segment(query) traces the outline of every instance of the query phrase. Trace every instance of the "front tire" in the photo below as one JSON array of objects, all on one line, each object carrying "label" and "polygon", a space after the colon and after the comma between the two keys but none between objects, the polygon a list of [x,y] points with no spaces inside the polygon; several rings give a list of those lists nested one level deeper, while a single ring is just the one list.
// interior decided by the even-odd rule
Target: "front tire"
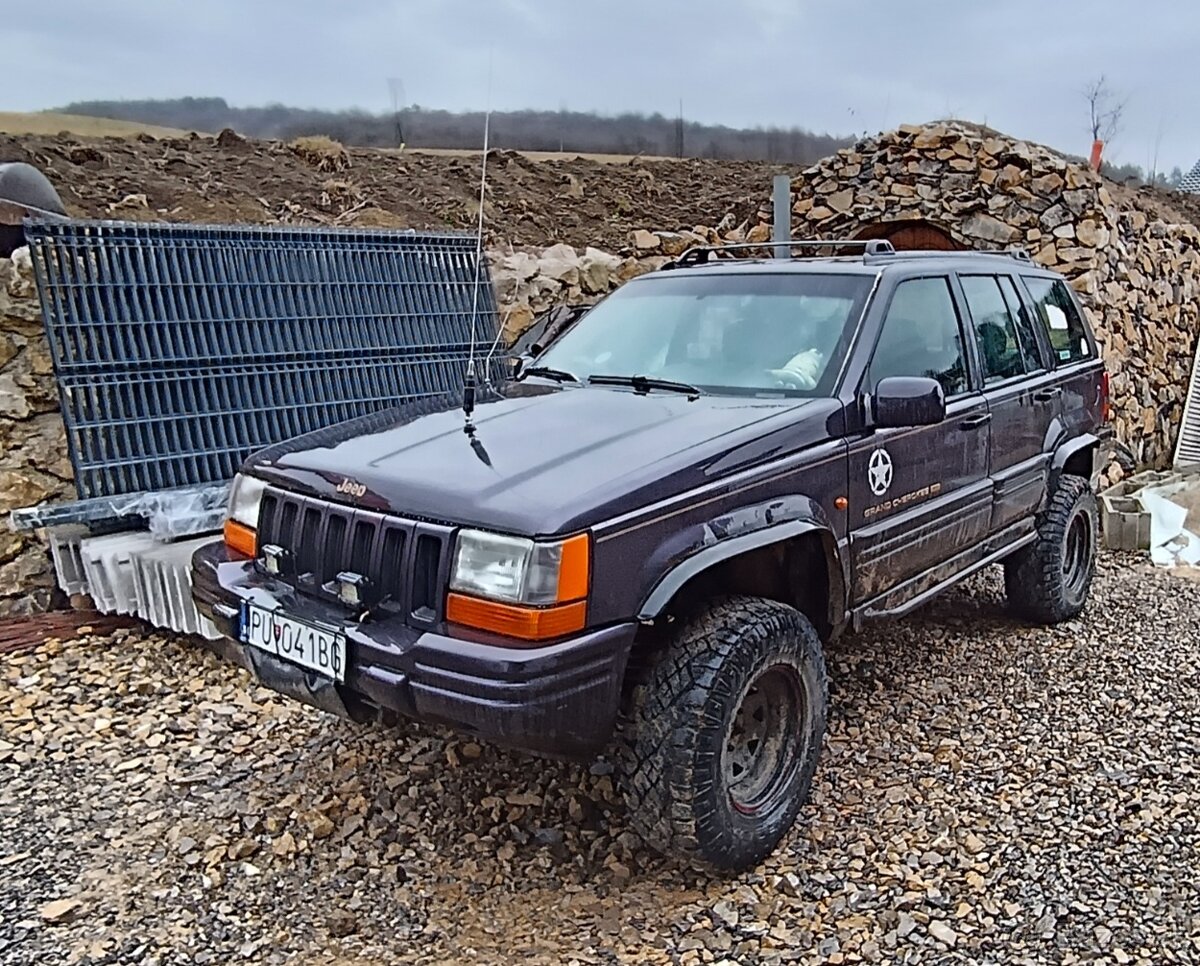
[{"label": "front tire", "polygon": [[732,598],[714,605],[685,625],[636,695],[625,752],[625,797],[633,824],[652,847],[695,863],[732,871],[753,867],[772,851],[791,826],[807,797],[823,739],[827,701],[827,678],[820,640],[808,618],[792,607],[759,598]]},{"label": "front tire", "polygon": [[1037,539],[1005,561],[1005,585],[1010,608],[1020,616],[1037,623],[1056,624],[1079,615],[1086,603],[1095,572],[1099,527],[1099,517],[1095,495],[1087,479],[1063,474],[1038,522]]}]

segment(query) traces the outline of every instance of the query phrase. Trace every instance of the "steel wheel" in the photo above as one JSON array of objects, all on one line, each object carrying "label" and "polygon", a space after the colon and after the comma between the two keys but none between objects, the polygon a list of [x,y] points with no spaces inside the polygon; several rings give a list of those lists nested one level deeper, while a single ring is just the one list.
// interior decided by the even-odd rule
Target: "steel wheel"
[{"label": "steel wheel", "polygon": [[1093,552],[1093,533],[1089,518],[1084,513],[1077,513],[1071,521],[1064,544],[1063,565],[1063,579],[1066,591],[1071,599],[1078,598],[1090,577]]},{"label": "steel wheel", "polygon": [[750,684],[731,720],[722,755],[722,771],[731,804],[738,812],[748,815],[771,810],[789,786],[804,757],[801,723],[805,714],[803,689],[794,669],[787,665],[775,665],[766,669]]}]

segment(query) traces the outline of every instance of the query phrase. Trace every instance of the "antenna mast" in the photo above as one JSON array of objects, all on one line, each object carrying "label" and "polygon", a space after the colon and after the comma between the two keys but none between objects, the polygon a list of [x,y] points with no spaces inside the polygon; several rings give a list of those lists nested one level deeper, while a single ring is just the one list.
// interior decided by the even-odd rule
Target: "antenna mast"
[{"label": "antenna mast", "polygon": [[487,162],[489,146],[491,109],[490,102],[485,116],[481,178],[479,196],[479,204],[473,297],[468,365],[464,383],[463,408],[466,421],[464,429],[469,434],[475,431],[470,418],[475,406],[476,374],[475,367],[477,316],[482,270],[484,223],[484,207],[486,196]]}]

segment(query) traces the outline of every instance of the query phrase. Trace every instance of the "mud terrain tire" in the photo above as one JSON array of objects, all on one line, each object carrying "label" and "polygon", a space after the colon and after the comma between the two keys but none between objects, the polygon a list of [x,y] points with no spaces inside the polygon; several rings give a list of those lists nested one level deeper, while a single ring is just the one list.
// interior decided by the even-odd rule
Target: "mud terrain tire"
[{"label": "mud terrain tire", "polygon": [[650,846],[698,865],[733,871],[752,867],[769,854],[792,825],[809,792],[824,734],[828,682],[820,640],[810,621],[796,609],[769,600],[741,597],[719,601],[685,624],[635,695],[624,743],[624,791],[632,822]]},{"label": "mud terrain tire", "polygon": [[1063,475],[1038,521],[1037,539],[1007,559],[1004,564],[1006,592],[1010,608],[1019,616],[1037,623],[1054,624],[1073,618],[1081,612],[1086,602],[1095,571],[1099,526],[1098,503],[1087,479],[1071,475]]}]

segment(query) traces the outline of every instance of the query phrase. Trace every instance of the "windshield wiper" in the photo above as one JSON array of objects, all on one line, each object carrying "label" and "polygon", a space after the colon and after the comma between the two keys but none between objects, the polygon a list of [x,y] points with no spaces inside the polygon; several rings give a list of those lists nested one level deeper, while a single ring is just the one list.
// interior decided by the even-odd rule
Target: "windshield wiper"
[{"label": "windshield wiper", "polygon": [[662,379],[640,375],[631,376],[599,374],[588,376],[588,384],[623,386],[630,386],[638,393],[648,393],[651,389],[684,393],[694,398],[704,394],[700,388],[684,382]]},{"label": "windshield wiper", "polygon": [[531,375],[545,377],[561,383],[568,382],[581,383],[581,380],[571,372],[551,367],[541,366],[534,366],[522,370],[520,374],[522,379],[526,376]]}]

